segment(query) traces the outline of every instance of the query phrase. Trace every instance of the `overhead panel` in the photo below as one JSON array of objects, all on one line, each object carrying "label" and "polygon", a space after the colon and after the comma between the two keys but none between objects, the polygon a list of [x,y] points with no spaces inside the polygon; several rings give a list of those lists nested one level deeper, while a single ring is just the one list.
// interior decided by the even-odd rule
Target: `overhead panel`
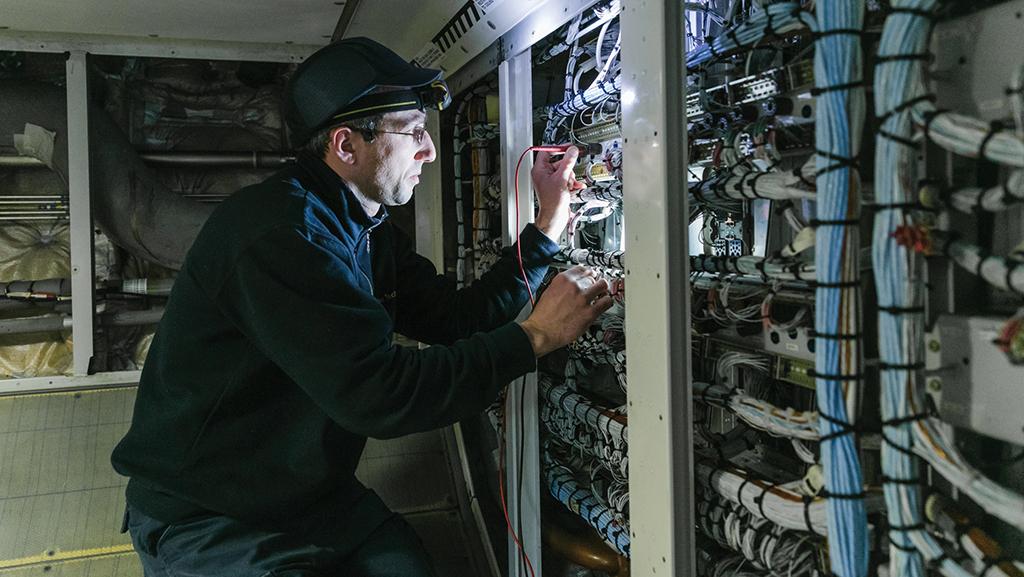
[{"label": "overhead panel", "polygon": [[320,0],[313,2],[301,0],[248,1],[233,0],[210,2],[202,0],[177,0],[173,2],[155,2],[144,0],[84,0],[73,2],[58,0],[5,0],[0,19],[0,28],[5,34],[22,32],[79,35],[103,35],[184,40],[272,44],[321,45],[328,42],[346,1]]}]

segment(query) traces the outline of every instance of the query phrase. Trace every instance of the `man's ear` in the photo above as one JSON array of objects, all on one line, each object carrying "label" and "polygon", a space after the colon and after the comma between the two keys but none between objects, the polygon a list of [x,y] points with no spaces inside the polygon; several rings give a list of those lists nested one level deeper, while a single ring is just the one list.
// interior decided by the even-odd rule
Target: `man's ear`
[{"label": "man's ear", "polygon": [[357,135],[351,128],[344,126],[335,129],[330,133],[330,139],[329,154],[336,157],[343,163],[351,165],[356,163],[355,139],[361,139],[361,135]]}]

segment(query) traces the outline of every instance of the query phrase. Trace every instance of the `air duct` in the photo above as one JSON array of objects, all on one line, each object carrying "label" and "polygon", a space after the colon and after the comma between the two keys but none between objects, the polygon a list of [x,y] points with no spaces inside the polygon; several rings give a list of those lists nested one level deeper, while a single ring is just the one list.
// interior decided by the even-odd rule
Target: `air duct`
[{"label": "air duct", "polygon": [[[138,257],[175,270],[180,269],[187,251],[214,207],[178,196],[163,186],[141,160],[128,139],[105,111],[90,103],[89,112],[91,190],[93,215],[96,223],[113,242]],[[63,88],[49,84],[5,82],[0,87],[0,147],[13,148],[13,134],[22,132],[26,123],[36,124],[57,133],[51,166],[67,183],[68,171],[66,137],[67,116],[66,95]]]}]

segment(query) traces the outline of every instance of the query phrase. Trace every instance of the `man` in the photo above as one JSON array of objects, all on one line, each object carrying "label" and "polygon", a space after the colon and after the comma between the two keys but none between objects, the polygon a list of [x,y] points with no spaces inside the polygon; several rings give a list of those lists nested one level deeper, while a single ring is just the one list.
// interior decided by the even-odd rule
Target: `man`
[{"label": "man", "polygon": [[[557,276],[524,323],[510,322],[528,300],[517,260],[507,255],[471,287],[458,290],[412,249],[411,240],[388,222],[386,207],[409,201],[423,165],[435,159],[435,147],[424,127],[425,107],[445,105],[448,96],[438,71],[412,67],[385,47],[366,39],[349,39],[322,49],[297,68],[286,93],[289,126],[298,142],[307,142],[296,166],[235,194],[214,212],[196,240],[177,279],[142,374],[132,426],[112,455],[113,466],[128,477],[126,524],[148,576],[431,576],[428,558],[409,526],[353,477],[367,437],[388,438],[441,427],[482,411],[508,382],[536,368],[536,358],[571,342],[611,304],[607,283],[581,266]],[[566,224],[575,148],[557,164],[541,153],[532,176],[541,209],[519,237],[524,274],[536,292]],[[421,350],[393,346],[393,331],[434,346]]]}]

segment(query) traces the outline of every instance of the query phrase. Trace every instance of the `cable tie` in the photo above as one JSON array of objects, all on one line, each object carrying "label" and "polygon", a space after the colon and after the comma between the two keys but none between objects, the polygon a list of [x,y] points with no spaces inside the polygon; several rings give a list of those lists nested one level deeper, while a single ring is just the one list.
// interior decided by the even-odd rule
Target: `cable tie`
[{"label": "cable tie", "polygon": [[705,42],[709,49],[712,55],[712,60],[717,60],[723,55],[717,51],[714,46],[714,37],[706,37]]},{"label": "cable tie", "polygon": [[922,485],[923,484],[920,478],[893,478],[882,474],[881,481],[884,484],[889,484],[909,486]]},{"label": "cable tie", "polygon": [[925,369],[925,363],[921,362],[916,362],[918,363],[900,364],[879,363],[879,370],[892,371],[915,371]]},{"label": "cable tie", "polygon": [[814,529],[810,516],[810,506],[814,501],[814,497],[810,495],[802,495],[804,521],[808,531],[814,535],[823,536]]},{"label": "cable tie", "polygon": [[833,219],[835,220],[811,218],[809,223],[812,228],[825,227],[848,227],[858,225],[860,224],[860,219]]},{"label": "cable tie", "polygon": [[921,102],[935,102],[936,98],[936,95],[932,93],[927,93],[905,101],[896,106],[890,111],[876,118],[879,124],[883,123],[889,118],[894,115],[902,112]]},{"label": "cable tie", "polygon": [[800,167],[792,169],[792,174],[803,184],[810,188],[816,188],[816,184],[813,182],[805,178]]},{"label": "cable tie", "polygon": [[936,14],[929,10],[909,7],[892,7],[888,9],[888,15],[901,14],[905,14],[919,17],[931,20],[938,18]]},{"label": "cable tie", "polygon": [[[774,24],[774,15],[771,11],[766,9],[767,24],[766,25],[762,32],[765,35],[778,36]],[[1011,88],[1007,88],[1008,92]]]},{"label": "cable tie", "polygon": [[[765,269],[767,263],[767,259],[763,258],[755,263],[755,269],[759,270],[761,274],[762,280],[767,285],[770,279]],[[773,294],[774,293],[774,289],[772,289]]]},{"label": "cable tie", "polygon": [[751,191],[755,198],[767,200],[770,200],[770,198],[762,196],[757,192],[756,185],[758,179],[770,173],[766,172],[758,172],[750,182]]},{"label": "cable tie", "polygon": [[924,314],[925,312],[925,306],[919,306],[903,307],[895,306],[879,306],[877,308],[879,312],[883,312],[891,315],[898,316]]},{"label": "cable tie", "polygon": [[816,171],[816,176],[820,176],[827,173],[844,168],[859,169],[857,156],[851,157],[845,157],[834,154],[828,151],[817,149],[816,154],[838,162],[836,163],[825,167]]},{"label": "cable tie", "polygon": [[899,444],[895,442],[883,431],[882,434],[883,443],[889,446],[893,449],[905,455],[913,458],[917,458],[917,455],[910,449]]},{"label": "cable tie", "polygon": [[744,46],[737,36],[736,32],[735,27],[729,27],[725,32],[726,36],[735,44],[737,48]]},{"label": "cable tie", "polygon": [[807,332],[811,338],[826,340],[843,341],[854,341],[860,339],[864,335],[861,333],[821,333],[812,329]]},{"label": "cable tie", "polygon": [[868,35],[865,31],[859,29],[847,28],[838,28],[812,33],[811,36],[812,40],[816,42],[821,39],[827,37],[839,35],[860,37],[864,37]]},{"label": "cable tie", "polygon": [[762,488],[762,493],[759,495],[754,497],[754,501],[758,508],[761,518],[769,519],[763,508],[764,499],[767,494],[777,486],[775,483],[769,483],[767,486]]},{"label": "cable tie", "polygon": [[815,87],[810,90],[811,95],[816,97],[830,92],[839,91],[845,91],[868,86],[868,85],[863,79],[851,82],[835,85],[820,87]]},{"label": "cable tie", "polygon": [[750,478],[744,478],[737,491],[737,501],[742,503],[742,492],[746,485],[750,482]]},{"label": "cable tie", "polygon": [[916,150],[919,145],[914,140],[885,131],[885,130],[880,129],[876,132],[881,136],[893,142],[895,142],[909,148]]},{"label": "cable tie", "polygon": [[936,109],[928,111],[923,114],[924,121],[923,130],[926,138],[931,139],[930,131],[932,123],[940,116],[943,114],[949,114],[950,111],[946,109]]},{"label": "cable tie", "polygon": [[[1010,206],[1020,203],[1024,203],[1024,196],[1017,196],[1010,192],[1008,181],[1004,181],[1001,186],[1002,190],[1002,195],[1000,201],[1003,205]],[[979,195],[979,206],[980,204],[982,195]]]},{"label": "cable tie", "polygon": [[984,159],[987,146],[995,135],[1005,129],[1004,124],[997,120],[995,120],[990,123],[988,132],[983,139],[979,148],[978,157]]},{"label": "cable tie", "polygon": [[885,55],[877,56],[875,60],[876,64],[897,61],[925,61],[929,62],[933,60],[934,55],[930,53],[905,53],[903,54]]},{"label": "cable tie", "polygon": [[[852,281],[826,282],[810,281],[811,288],[827,288],[825,289],[834,288],[842,289],[847,288],[858,288],[861,284],[859,280]],[[803,279],[798,279],[799,280],[805,280]]]},{"label": "cable tie", "polygon": [[891,525],[887,528],[889,532],[894,532],[904,533],[914,531],[922,531],[926,529],[926,526],[924,522],[910,525]]},{"label": "cable tie", "polygon": [[824,489],[819,494],[826,499],[849,500],[863,500],[868,494],[864,491],[857,493],[834,493]]},{"label": "cable tie", "polygon": [[906,553],[915,553],[920,554],[916,547],[903,545],[891,539],[890,540],[890,545],[895,548]]},{"label": "cable tie", "polygon": [[928,412],[924,412],[920,413],[917,413],[882,421],[881,423],[883,427],[894,427],[914,422],[925,420],[932,415]]}]

